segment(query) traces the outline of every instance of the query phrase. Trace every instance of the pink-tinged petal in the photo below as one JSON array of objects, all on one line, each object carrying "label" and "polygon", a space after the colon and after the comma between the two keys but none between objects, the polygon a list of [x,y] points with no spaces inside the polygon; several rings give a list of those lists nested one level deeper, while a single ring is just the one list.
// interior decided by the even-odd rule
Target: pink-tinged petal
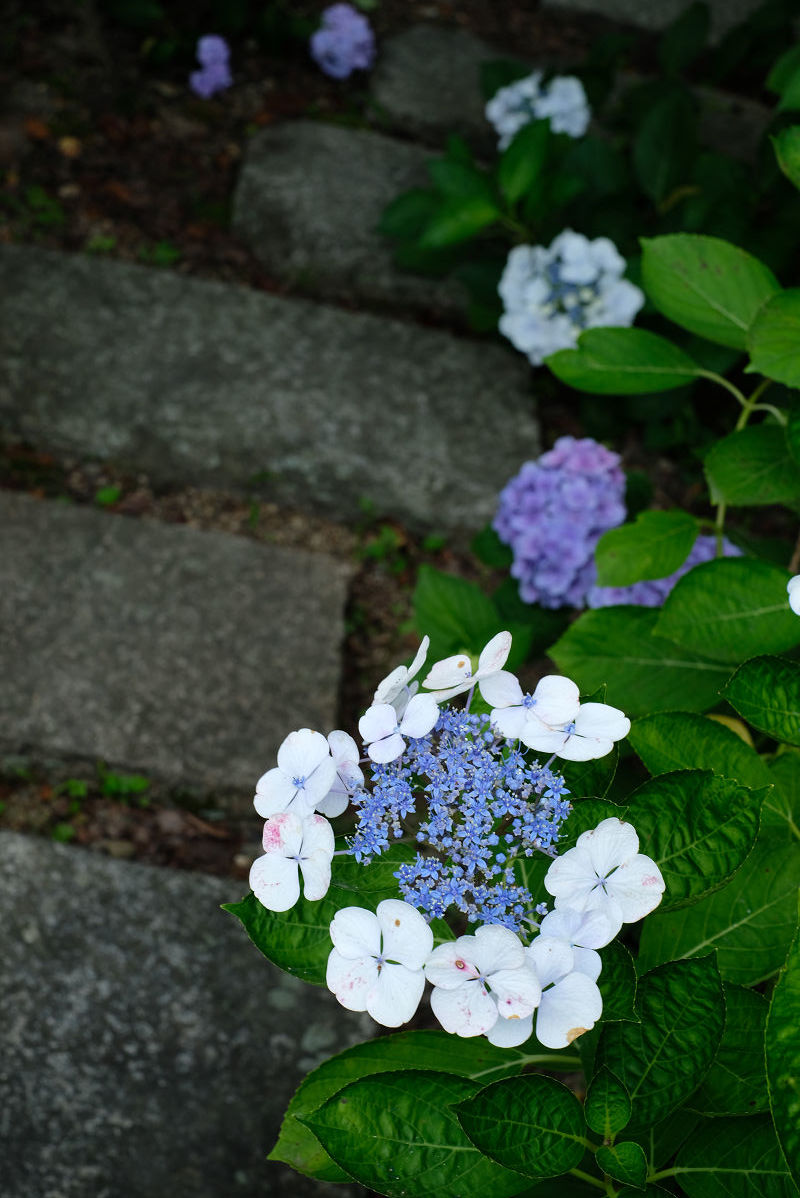
[{"label": "pink-tinged petal", "polygon": [[405,742],[401,734],[398,732],[381,739],[374,741],[368,745],[367,752],[369,757],[377,764],[386,764],[394,760],[401,755],[405,748]]},{"label": "pink-tinged petal", "polygon": [[517,1019],[499,1017],[495,1024],[486,1034],[489,1042],[498,1047],[506,1048],[515,1047],[525,1043],[531,1037],[533,1025],[533,1015]]},{"label": "pink-tinged petal", "polygon": [[446,689],[459,686],[470,679],[472,675],[471,660],[468,654],[456,654],[436,663],[429,672],[422,684],[426,689],[433,690]]},{"label": "pink-tinged petal", "polygon": [[390,899],[379,902],[376,913],[382,934],[382,955],[385,960],[399,963],[413,971],[421,970],[433,947],[433,934],[430,928],[418,910],[404,901]]},{"label": "pink-tinged petal", "polygon": [[304,897],[310,901],[317,901],[323,898],[328,891],[331,879],[331,855],[323,851],[317,851],[300,859],[299,866],[303,879]]},{"label": "pink-tinged petal", "polygon": [[276,853],[285,857],[293,857],[299,852],[303,839],[303,822],[295,812],[281,812],[267,819],[262,834],[262,843],[265,853]]},{"label": "pink-tinged petal", "polygon": [[502,631],[492,638],[486,645],[480,655],[478,665],[478,672],[486,675],[495,674],[501,670],[507,659],[511,648],[512,640],[510,632]]},{"label": "pink-tinged petal", "polygon": [[284,740],[277,753],[278,767],[291,779],[297,777],[308,777],[324,758],[329,756],[328,742],[321,733],[305,728],[290,733]]},{"label": "pink-tinged petal", "polygon": [[588,976],[591,980],[596,982],[600,974],[602,966],[602,961],[600,955],[595,950],[581,947],[573,947],[574,961],[574,971]]},{"label": "pink-tinged petal", "polygon": [[302,858],[318,852],[332,856],[335,848],[335,843],[333,831],[328,820],[320,815],[313,814],[306,817],[302,826],[302,846],[298,853]]},{"label": "pink-tinged petal", "polygon": [[424,975],[421,970],[412,971],[402,965],[386,963],[381,967],[378,978],[369,995],[366,1008],[371,1017],[378,1023],[387,1027],[397,1027],[411,1019],[416,1011],[424,990]]},{"label": "pink-tinged petal", "polygon": [[362,908],[352,906],[338,910],[330,925],[330,934],[334,946],[343,958],[356,959],[371,956],[377,958],[380,953],[380,926],[376,915],[372,912]]},{"label": "pink-tinged petal", "polygon": [[444,1029],[449,1032],[464,1037],[476,1036],[488,1032],[498,1019],[497,1005],[479,981],[468,981],[455,990],[447,990],[436,987],[431,992],[431,1008]]},{"label": "pink-tinged petal", "polygon": [[540,1001],[541,995],[541,984],[533,966],[527,963],[518,968],[502,970],[492,974],[487,980],[498,1007],[499,1013],[503,1018],[521,1018],[530,1014]]},{"label": "pink-tinged petal", "polygon": [[590,702],[581,705],[575,720],[576,732],[580,735],[615,741],[619,740],[628,735],[631,726],[630,721],[621,710],[606,704]]},{"label": "pink-tinged petal", "polygon": [[594,869],[589,851],[579,844],[572,849],[555,858],[549,867],[544,879],[545,889],[556,898],[556,908],[570,907],[577,911],[587,910],[590,898],[599,884],[599,879]]},{"label": "pink-tinged petal", "polygon": [[586,975],[574,971],[557,984],[543,993],[536,1017],[536,1036],[544,1046],[553,1049],[565,1048],[586,1031],[590,1030],[602,1013],[602,999],[597,985]]},{"label": "pink-tinged petal", "polygon": [[307,776],[303,792],[312,810],[315,805],[328,794],[337,776],[335,762],[328,756],[317,765],[311,774]]},{"label": "pink-tinged petal", "polygon": [[368,997],[378,978],[378,968],[374,958],[370,956],[358,958],[345,958],[335,947],[329,955],[326,972],[326,984],[346,1010],[363,1011],[367,1009]]},{"label": "pink-tinged petal", "polygon": [[663,876],[654,861],[642,854],[636,854],[612,873],[606,883],[607,893],[619,904],[624,922],[634,922],[644,917],[657,907],[661,901],[665,886]]},{"label": "pink-tinged petal", "polygon": [[476,930],[474,937],[475,943],[473,954],[473,960],[483,975],[487,977],[500,971],[517,969],[525,963],[525,950],[519,938],[510,929],[497,925],[484,925]]},{"label": "pink-tinged petal", "polygon": [[415,739],[427,735],[435,725],[439,717],[439,710],[436,700],[432,695],[418,694],[411,699],[406,709],[400,724],[400,729],[403,735]]},{"label": "pink-tinged petal", "polygon": [[638,852],[639,842],[634,826],[616,817],[610,817],[600,822],[595,828],[580,835],[576,843],[576,848],[589,854],[592,868],[600,878],[605,878],[612,870],[632,857]]},{"label": "pink-tinged petal", "polygon": [[576,684],[566,677],[557,675],[546,675],[538,683],[533,693],[536,714],[547,724],[553,727],[558,727],[574,721],[578,713],[580,692]]},{"label": "pink-tinged petal", "polygon": [[565,941],[539,935],[534,940],[527,950],[529,958],[532,962],[541,985],[544,988],[558,981],[574,969],[574,952],[570,945]]},{"label": "pink-tinged petal", "polygon": [[288,910],[299,900],[300,890],[297,862],[275,853],[270,853],[256,859],[250,870],[249,881],[252,891],[260,903],[269,910],[280,912]]},{"label": "pink-tinged petal", "polygon": [[478,979],[480,971],[471,959],[474,948],[474,936],[459,937],[455,942],[446,942],[435,947],[424,965],[424,973],[433,986],[449,990],[456,989],[466,981]]},{"label": "pink-tinged petal", "polygon": [[359,721],[359,732],[364,742],[367,743],[387,737],[394,733],[397,726],[397,717],[394,709],[389,703],[375,703],[361,717]]},{"label": "pink-tinged petal", "polygon": [[[289,777],[279,768],[274,768],[266,773],[258,782],[254,802],[256,812],[263,817],[267,818],[288,809],[293,805],[297,795],[297,788]],[[300,805],[305,806],[304,800]]]},{"label": "pink-tinged petal", "polygon": [[516,677],[510,672],[502,670],[479,680],[479,690],[486,703],[495,708],[505,708],[521,705],[524,697],[523,691]]},{"label": "pink-tinged petal", "polygon": [[567,734],[561,747],[554,750],[562,760],[577,761],[585,761],[598,759],[607,755],[613,748],[614,742],[610,739],[583,736],[576,733]]}]

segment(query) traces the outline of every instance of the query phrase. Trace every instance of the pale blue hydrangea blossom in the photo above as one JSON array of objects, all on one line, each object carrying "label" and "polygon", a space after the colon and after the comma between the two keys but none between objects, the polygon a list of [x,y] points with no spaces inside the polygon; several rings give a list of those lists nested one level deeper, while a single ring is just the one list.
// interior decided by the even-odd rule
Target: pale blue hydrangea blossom
[{"label": "pale blue hydrangea blossom", "polygon": [[586,132],[591,118],[591,112],[583,86],[578,78],[573,76],[556,77],[544,84],[542,71],[534,71],[532,74],[498,90],[486,106],[485,115],[499,136],[498,149],[504,150],[519,130],[534,120],[548,119],[553,132],[566,134],[573,138],[579,138]]},{"label": "pale blue hydrangea blossom", "polygon": [[511,574],[518,580],[522,600],[547,607],[582,606],[595,578],[594,550],[601,535],[625,521],[625,478],[619,456],[590,438],[559,437],[553,448],[535,461],[527,462],[500,493],[498,510],[493,525],[501,540],[511,547],[513,555]]},{"label": "pale blue hydrangea blossom", "polygon": [[567,229],[558,235],[549,247],[520,245],[510,251],[498,288],[504,308],[498,327],[517,349],[526,354],[533,365],[540,365],[552,352],[575,347],[581,332],[588,328],[630,326],[644,303],[644,292],[623,277],[627,264],[609,239],[602,237],[593,240]]},{"label": "pale blue hydrangea blossom", "polygon": [[367,19],[348,3],[337,3],[324,10],[320,27],[312,36],[310,42],[311,56],[323,72],[332,78],[339,79],[347,78],[355,69],[368,70],[373,64],[375,56],[375,42],[372,30]]},{"label": "pale blue hydrangea blossom", "polygon": [[795,614],[800,615],[800,575],[796,575],[791,578],[787,584],[787,592],[789,597],[788,601],[791,609]]},{"label": "pale blue hydrangea blossom", "polygon": [[227,89],[233,83],[229,65],[230,50],[225,40],[217,35],[207,35],[200,38],[197,44],[196,55],[201,67],[190,75],[190,87],[195,93],[203,98],[209,98],[218,91]]},{"label": "pale blue hydrangea blossom", "polygon": [[[594,608],[626,604],[653,607],[661,606],[680,578],[695,566],[713,560],[717,555],[717,537],[712,535],[699,535],[683,565],[670,575],[660,579],[640,581],[625,587],[602,587],[595,585],[590,588],[586,598],[587,607]],[[724,537],[722,543],[723,557],[740,556],[743,552]],[[800,593],[796,599],[800,601]]]}]

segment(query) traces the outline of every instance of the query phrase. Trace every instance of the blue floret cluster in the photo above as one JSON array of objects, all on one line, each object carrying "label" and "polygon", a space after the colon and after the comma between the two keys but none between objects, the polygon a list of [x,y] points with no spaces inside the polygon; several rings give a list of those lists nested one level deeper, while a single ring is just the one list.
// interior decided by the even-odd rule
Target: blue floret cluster
[{"label": "blue floret cluster", "polygon": [[582,606],[595,579],[594,550],[601,535],[625,521],[625,476],[620,466],[620,457],[592,439],[563,436],[536,461],[526,462],[500,493],[498,510],[493,525],[501,540],[510,546],[514,555],[511,573],[518,581],[521,599],[550,608]]},{"label": "blue floret cluster", "polygon": [[471,921],[500,924],[517,932],[532,905],[531,893],[515,878],[514,861],[540,851],[552,855],[561,824],[570,810],[564,778],[512,748],[492,730],[489,717],[445,707],[430,735],[411,741],[401,759],[372,768],[373,791],[358,792],[353,799],[358,817],[351,849],[357,860],[367,862],[403,833],[402,821],[410,815],[416,817],[417,859],[401,866],[396,873],[404,899],[431,918],[441,918],[449,908],[459,910]]},{"label": "blue floret cluster", "polygon": [[[588,593],[586,603],[591,608],[628,604],[655,607],[662,604],[680,578],[695,566],[713,560],[717,555],[717,537],[710,535],[699,535],[696,540],[689,555],[681,567],[670,575],[660,579],[641,581],[625,587],[605,587],[593,586]],[[743,552],[724,537],[722,544],[723,556],[741,556]]]},{"label": "blue floret cluster", "polygon": [[311,56],[323,72],[333,79],[346,79],[356,69],[369,69],[373,64],[375,56],[375,39],[368,20],[348,3],[336,3],[323,11],[321,27],[312,35],[310,42]]}]

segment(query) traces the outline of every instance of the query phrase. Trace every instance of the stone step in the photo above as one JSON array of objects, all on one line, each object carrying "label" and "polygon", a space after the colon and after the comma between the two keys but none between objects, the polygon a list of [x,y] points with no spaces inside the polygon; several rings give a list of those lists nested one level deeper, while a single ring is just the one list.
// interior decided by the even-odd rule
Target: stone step
[{"label": "stone step", "polygon": [[237,921],[218,906],[241,898],[240,883],[109,860],[77,849],[11,833],[0,833],[0,1004],[4,1013],[0,1034],[0,1152],[3,1198],[321,1198],[366,1196],[365,1190],[315,1182],[264,1158],[274,1144],[285,1107],[303,1076],[326,1057],[376,1033],[370,1019],[343,1010],[326,990],[301,983],[271,966],[249,942]]},{"label": "stone step", "polygon": [[[640,0],[542,0],[544,8],[573,13],[591,13],[619,23],[632,25],[650,31],[658,32],[671,24],[689,7],[690,0],[662,0],[658,3],[644,3]],[[711,15],[711,40],[718,41],[734,26],[742,24],[762,4],[764,0],[706,0]]]},{"label": "stone step", "polygon": [[326,555],[269,546],[255,540],[126,517],[10,492],[0,492],[0,745],[10,752],[100,760],[160,779],[213,791],[231,815],[250,815],[255,780],[273,764],[278,745],[292,728],[311,726],[326,732],[335,726],[348,566]]},{"label": "stone step", "polygon": [[463,317],[467,295],[455,281],[420,277],[393,266],[391,243],[376,230],[385,206],[407,189],[431,185],[425,164],[432,154],[421,147],[370,131],[299,119],[262,130],[248,141],[234,201],[233,227],[271,274],[293,287],[299,286],[316,294],[419,313]]},{"label": "stone step", "polygon": [[0,246],[0,427],[47,450],[101,459],[148,472],[157,481],[208,485],[262,496],[278,503],[322,510],[341,521],[359,516],[362,500],[416,528],[475,530],[493,515],[498,492],[523,461],[540,451],[530,395],[530,369],[524,357],[499,344],[461,338],[405,322],[262,293],[247,288],[189,278],[172,272],[26,247]]}]

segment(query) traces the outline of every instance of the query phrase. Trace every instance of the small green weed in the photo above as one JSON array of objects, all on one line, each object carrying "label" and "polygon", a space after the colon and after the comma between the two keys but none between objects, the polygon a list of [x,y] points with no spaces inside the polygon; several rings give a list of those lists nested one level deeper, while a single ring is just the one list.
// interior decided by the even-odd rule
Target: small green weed
[{"label": "small green weed", "polygon": [[71,841],[76,836],[76,830],[73,825],[65,822],[59,822],[51,829],[51,835],[52,839],[58,842],[65,843]]},{"label": "small green weed", "polygon": [[112,235],[98,234],[91,235],[84,247],[86,253],[100,254],[113,252],[117,245],[117,238]]},{"label": "small green weed", "polygon": [[122,490],[119,486],[111,485],[99,489],[95,495],[95,503],[101,506],[110,506],[118,502],[122,495]]},{"label": "small green weed", "polygon": [[182,258],[182,251],[167,240],[162,240],[149,247],[142,247],[139,251],[138,257],[143,263],[159,267],[169,267],[174,265]]}]

